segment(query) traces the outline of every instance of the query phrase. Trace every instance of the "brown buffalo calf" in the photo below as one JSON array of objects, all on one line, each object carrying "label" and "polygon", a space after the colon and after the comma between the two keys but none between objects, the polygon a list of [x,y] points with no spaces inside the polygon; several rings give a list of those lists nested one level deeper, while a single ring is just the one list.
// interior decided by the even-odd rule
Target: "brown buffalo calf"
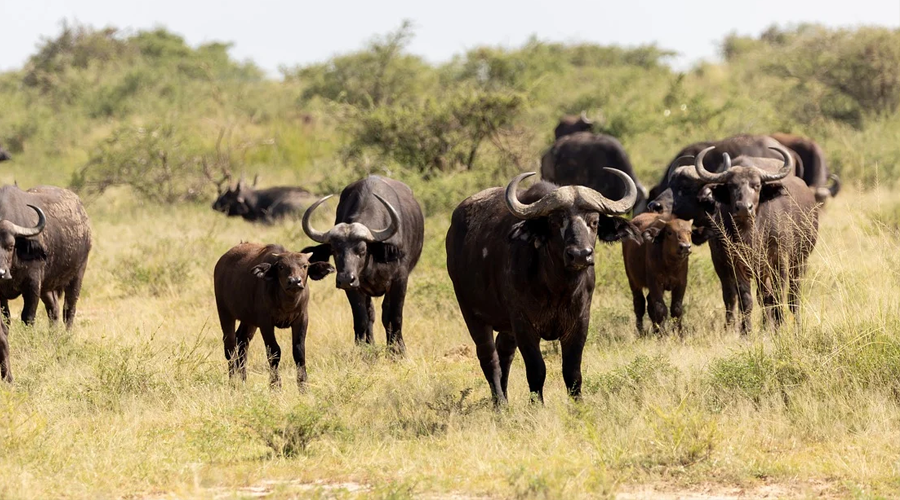
[{"label": "brown buffalo calf", "polygon": [[[279,245],[265,245],[250,243],[241,243],[231,249],[221,257],[215,267],[214,276],[216,302],[223,335],[225,353],[231,378],[237,375],[246,381],[247,346],[257,329],[261,330],[266,347],[270,368],[270,384],[280,386],[278,370],[281,354],[274,332],[275,328],[292,328],[293,357],[297,367],[297,382],[301,389],[307,378],[305,358],[305,344],[308,322],[307,308],[309,297],[307,277],[320,281],[335,269],[326,262],[309,263],[311,253],[290,252]],[[235,321],[240,321],[240,326],[235,330]]]},{"label": "brown buffalo calf", "polygon": [[671,314],[676,328],[680,328],[680,320],[683,313],[682,302],[687,285],[688,257],[691,251],[691,222],[671,217],[662,217],[654,213],[644,213],[631,220],[641,232],[643,241],[623,240],[623,254],[626,271],[633,296],[633,302],[638,332],[643,335],[643,318],[646,307],[642,289],[648,289],[647,300],[649,304],[649,315],[652,322],[654,331],[658,331],[664,324],[667,312],[663,296],[665,291],[671,291]]}]

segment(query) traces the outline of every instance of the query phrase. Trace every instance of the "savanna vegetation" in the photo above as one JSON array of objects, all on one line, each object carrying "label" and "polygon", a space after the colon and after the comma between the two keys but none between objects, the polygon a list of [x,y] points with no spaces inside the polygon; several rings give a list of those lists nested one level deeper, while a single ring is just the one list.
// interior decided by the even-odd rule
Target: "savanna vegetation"
[{"label": "savanna vegetation", "polygon": [[[531,41],[518,48],[478,47],[436,66],[406,50],[414,31],[409,23],[329,62],[281,70],[281,78],[269,78],[251,62],[234,61],[223,42],[193,47],[166,29],[135,32],[65,23],[57,36],[43,41],[23,68],[0,74],[0,143],[14,158],[0,165],[0,180],[26,187],[42,184],[69,186],[83,196],[96,240],[74,330],[52,329],[42,315],[33,328],[13,320],[10,337],[15,384],[0,387],[0,498],[224,498],[269,494],[273,497],[402,498],[524,498],[641,497],[667,491],[758,495],[884,498],[900,496],[900,185],[900,31],[880,28],[833,30],[816,26],[774,27],[755,37],[728,36],[721,44],[722,60],[677,73],[666,64],[672,52],[653,46],[627,48]],[[444,239],[452,207],[483,187],[505,184],[515,172],[534,169],[560,115],[584,111],[624,143],[644,184],[653,185],[673,155],[685,144],[740,133],[795,132],[818,140],[846,188],[827,207],[804,286],[805,322],[776,333],[759,329],[744,339],[724,328],[719,286],[705,246],[692,256],[683,338],[635,338],[628,287],[618,246],[598,246],[591,330],[585,354],[583,402],[566,398],[555,346],[546,344],[546,406],[531,405],[520,358],[513,363],[509,408],[495,412],[445,270]],[[404,334],[409,354],[399,361],[385,357],[383,333],[376,348],[355,347],[346,297],[327,280],[312,284],[308,390],[269,390],[262,340],[253,340],[247,385],[229,384],[213,299],[212,269],[219,256],[241,240],[282,243],[297,250],[309,244],[296,220],[263,227],[213,213],[214,178],[259,174],[261,185],[298,184],[322,194],[337,192],[349,181],[374,172],[402,180],[412,186],[427,214],[425,251],[411,279]],[[331,217],[321,208],[319,226]]]}]

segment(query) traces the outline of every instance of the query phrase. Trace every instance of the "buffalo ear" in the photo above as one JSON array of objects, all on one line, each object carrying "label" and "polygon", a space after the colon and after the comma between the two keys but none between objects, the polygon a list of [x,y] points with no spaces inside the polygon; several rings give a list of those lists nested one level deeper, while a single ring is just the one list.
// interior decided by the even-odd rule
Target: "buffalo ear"
[{"label": "buffalo ear", "polygon": [[660,232],[660,228],[656,226],[651,226],[642,232],[641,235],[642,239],[646,242],[650,242],[654,241]]},{"label": "buffalo ear", "polygon": [[256,277],[262,279],[271,279],[270,272],[272,268],[272,264],[268,263],[263,263],[255,266],[251,269],[251,273]]},{"label": "buffalo ear", "polygon": [[322,244],[320,245],[307,247],[301,250],[301,253],[312,253],[312,257],[309,259],[310,263],[317,262],[328,262],[329,259],[332,253],[332,249],[330,244]]},{"label": "buffalo ear", "polygon": [[615,242],[627,238],[629,238],[638,243],[642,241],[641,231],[631,222],[621,217],[600,216],[597,234],[599,240],[609,243]]},{"label": "buffalo ear", "polygon": [[404,254],[398,246],[389,243],[379,242],[367,243],[367,251],[373,258],[376,262],[385,263],[395,262],[401,260]]},{"label": "buffalo ear", "polygon": [[38,240],[23,238],[15,238],[15,248],[17,258],[24,261],[46,260],[47,256],[44,248]]},{"label": "buffalo ear", "polygon": [[547,241],[549,233],[549,225],[545,217],[538,217],[540,218],[519,221],[513,225],[507,237],[512,241],[518,240],[523,241],[532,241],[537,249]]},{"label": "buffalo ear", "polygon": [[309,265],[308,277],[316,281],[324,279],[326,277],[331,273],[335,271],[335,269],[329,262],[314,262]]},{"label": "buffalo ear", "polygon": [[[724,205],[729,205],[731,196],[727,185],[723,184],[712,184],[707,186],[711,192],[712,198],[714,201]],[[704,193],[703,189],[698,199],[702,202],[708,200]]]},{"label": "buffalo ear", "polygon": [[768,183],[764,183],[761,189],[759,202],[762,203],[772,199],[782,194],[784,191],[783,185],[779,182],[772,182]]}]

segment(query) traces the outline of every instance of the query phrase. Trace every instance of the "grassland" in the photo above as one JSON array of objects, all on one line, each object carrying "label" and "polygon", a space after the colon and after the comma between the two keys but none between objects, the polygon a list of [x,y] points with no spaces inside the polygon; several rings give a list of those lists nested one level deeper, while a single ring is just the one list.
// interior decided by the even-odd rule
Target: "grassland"
[{"label": "grassland", "polygon": [[14,321],[10,335],[16,385],[0,387],[0,497],[30,499],[53,497],[92,498],[244,497],[259,486],[276,496],[405,498],[424,494],[532,498],[583,498],[644,491],[741,489],[752,492],[775,484],[777,496],[829,495],[868,498],[900,495],[900,339],[897,192],[882,190],[863,193],[848,190],[829,205],[804,287],[804,327],[776,332],[756,331],[746,339],[724,330],[718,284],[705,246],[692,256],[683,338],[635,339],[619,245],[599,247],[590,337],[585,356],[585,397],[577,404],[566,398],[555,347],[544,345],[548,366],[546,407],[529,404],[521,359],[513,365],[509,408],[498,413],[489,407],[487,390],[445,272],[443,243],[448,214],[430,215],[423,259],[413,275],[406,315],[407,358],[394,362],[383,354],[383,333],[372,350],[353,346],[350,310],[331,280],[314,283],[308,346],[310,385],[302,395],[290,384],[278,392],[268,389],[263,345],[258,338],[251,344],[249,377],[245,387],[229,384],[214,308],[210,271],[220,254],[241,240],[280,242],[297,249],[308,243],[295,220],[271,227],[251,225],[191,204],[172,208],[139,206],[121,192],[111,192],[88,206],[97,238],[74,330],[51,329],[43,316],[32,329]]}]

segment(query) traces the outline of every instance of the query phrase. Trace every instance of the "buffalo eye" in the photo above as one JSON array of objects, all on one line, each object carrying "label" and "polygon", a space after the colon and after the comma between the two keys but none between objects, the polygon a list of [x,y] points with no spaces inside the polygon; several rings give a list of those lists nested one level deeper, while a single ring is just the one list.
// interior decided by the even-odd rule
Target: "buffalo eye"
[{"label": "buffalo eye", "polygon": [[359,245],[355,248],[355,252],[359,255],[365,255],[367,250],[367,246],[364,243]]}]

